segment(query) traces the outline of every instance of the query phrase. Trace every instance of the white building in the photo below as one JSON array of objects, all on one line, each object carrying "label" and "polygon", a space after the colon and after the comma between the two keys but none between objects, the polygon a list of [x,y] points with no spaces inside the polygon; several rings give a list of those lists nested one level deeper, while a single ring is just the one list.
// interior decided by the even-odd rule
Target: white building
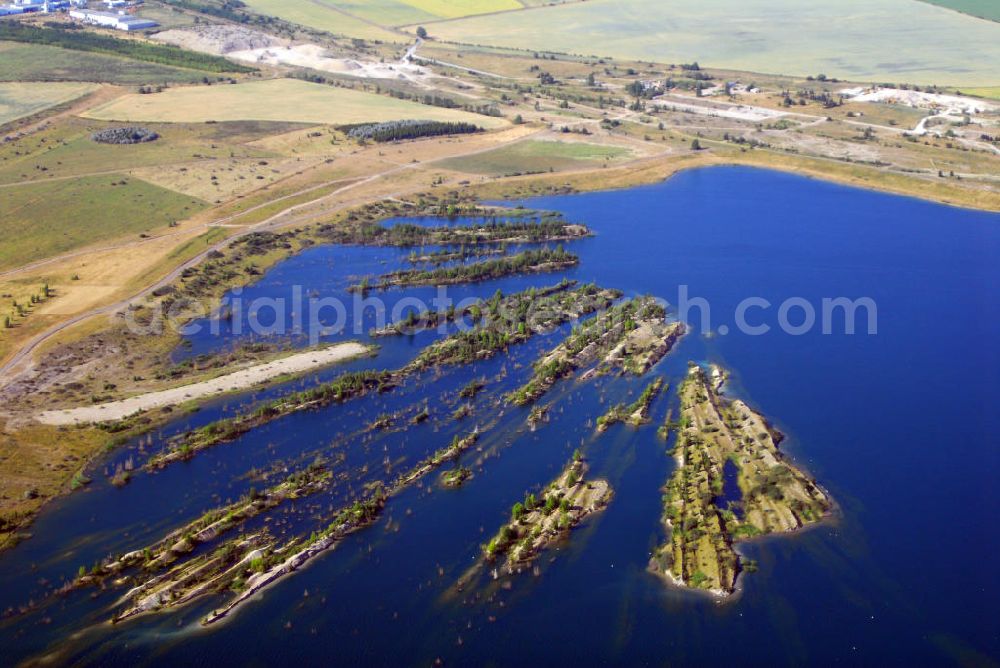
[{"label": "white building", "polygon": [[75,9],[68,12],[72,18],[95,25],[126,31],[132,31],[148,29],[158,27],[158,23],[154,21],[124,14],[79,9]]}]

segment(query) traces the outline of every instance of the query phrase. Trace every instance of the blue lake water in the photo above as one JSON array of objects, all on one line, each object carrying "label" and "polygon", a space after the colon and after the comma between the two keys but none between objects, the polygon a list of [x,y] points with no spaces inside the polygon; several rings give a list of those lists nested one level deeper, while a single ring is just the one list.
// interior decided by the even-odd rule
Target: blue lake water
[{"label": "blue lake water", "polygon": [[[278,516],[273,529],[291,535],[310,528],[313,516],[353,498],[363,481],[384,477],[384,461],[399,472],[477,424],[484,428],[479,450],[462,457],[475,476],[459,490],[443,490],[430,479],[393,499],[380,521],[277,585],[220,627],[205,631],[196,624],[221,598],[112,627],[104,622],[121,591],[79,592],[0,623],[4,664],[49,654],[60,662],[130,665],[169,661],[183,665],[295,663],[303,665],[428,665],[439,657],[446,665],[693,664],[898,664],[981,663],[1000,660],[1000,633],[994,612],[1000,589],[997,570],[1000,455],[1000,217],[760,170],[714,167],[681,173],[665,183],[627,190],[542,198],[524,204],[558,211],[595,229],[597,236],[567,245],[582,261],[574,270],[450,288],[453,299],[553,284],[562,276],[664,298],[677,307],[680,287],[709,304],[711,334],[701,329],[703,309],[689,312],[694,330],[655,370],[677,384],[690,361],[719,363],[732,373],[727,389],[766,414],[787,437],[781,447],[830,491],[840,508],[836,520],[794,536],[775,536],[740,548],[760,569],[741,578],[742,594],[727,604],[667,586],[645,569],[651,552],[662,540],[660,491],[674,467],[655,429],[675,400],[672,393],[654,403],[653,424],[638,430],[619,425],[596,437],[593,422],[610,405],[637,394],[649,379],[611,378],[556,386],[551,419],[533,432],[525,426],[526,411],[500,407],[499,396],[522,383],[538,353],[555,345],[567,328],[516,347],[505,357],[415,378],[389,394],[289,416],[155,475],[140,474],[122,490],[106,483],[103,468],[156,451],[168,435],[217,419],[262,399],[334,377],[347,369],[400,367],[437,336],[434,332],[380,340],[379,354],[262,392],[218,400],[97,465],[91,487],[53,503],[33,526],[34,537],[0,557],[0,608],[41,600],[53,584],[107,555],[142,547],[206,510],[261,484],[246,475],[254,468],[299,468],[319,454],[335,458],[351,480]],[[512,503],[552,479],[577,447],[616,491],[609,508],[539,560],[539,574],[524,573],[500,591],[484,580],[457,593],[453,587],[503,521]],[[359,276],[402,268],[408,249],[317,247],[276,266],[242,296],[290,297],[297,284],[314,296],[341,296]],[[845,335],[842,319],[796,336],[780,331],[779,304],[796,297],[820,311],[823,298],[870,298],[877,306],[877,335],[860,318],[855,335]],[[430,421],[382,436],[362,431],[380,413],[426,408]],[[449,418],[461,387],[477,376],[489,380],[472,416],[460,424]],[[223,322],[220,335],[193,333],[178,358],[224,349],[239,337]],[[740,333],[734,313],[745,298],[765,298],[773,307],[751,309],[746,319],[772,329],[762,336]],[[346,301],[345,319],[361,323],[323,341],[361,338],[378,317]],[[390,311],[400,298],[433,298],[434,288],[382,292]],[[799,325],[803,309],[795,307],[788,318]]]}]

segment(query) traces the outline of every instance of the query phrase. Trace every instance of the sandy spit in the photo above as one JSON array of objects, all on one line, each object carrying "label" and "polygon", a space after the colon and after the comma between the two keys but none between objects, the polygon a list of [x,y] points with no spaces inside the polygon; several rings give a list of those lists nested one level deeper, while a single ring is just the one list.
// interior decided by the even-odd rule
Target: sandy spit
[{"label": "sandy spit", "polygon": [[247,389],[282,375],[299,374],[366,354],[370,351],[369,347],[357,342],[346,342],[320,349],[291,355],[287,357],[201,382],[141,395],[118,401],[98,405],[48,411],[37,414],[35,419],[44,424],[55,425],[67,425],[104,422],[123,419],[137,412],[173,405],[225,392]]}]

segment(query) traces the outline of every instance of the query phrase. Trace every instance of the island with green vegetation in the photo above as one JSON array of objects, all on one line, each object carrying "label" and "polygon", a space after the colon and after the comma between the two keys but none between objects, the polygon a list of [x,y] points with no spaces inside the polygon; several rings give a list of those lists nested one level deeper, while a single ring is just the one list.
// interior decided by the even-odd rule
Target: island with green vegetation
[{"label": "island with green vegetation", "polygon": [[624,373],[642,375],[667,354],[686,330],[682,322],[665,322],[666,314],[664,307],[651,297],[640,297],[618,304],[581,323],[554,349],[535,362],[533,375],[527,383],[508,395],[508,400],[515,405],[523,406],[535,401],[543,395],[560,379],[585,366],[595,365],[585,376],[617,369]]},{"label": "island with green vegetation", "polygon": [[472,471],[469,467],[460,466],[451,469],[445,472],[441,475],[441,484],[447,488],[458,488],[465,484],[473,475]]},{"label": "island with green vegetation", "polygon": [[[452,306],[445,310],[409,311],[403,319],[371,332],[371,337],[405,335],[459,321],[475,326],[505,321],[519,329],[523,322],[526,328],[530,320],[541,319],[541,325],[554,326],[564,321],[558,317],[546,317],[549,312],[568,313],[566,309],[573,305],[576,309],[577,317],[592,312],[594,308],[603,308],[612,303],[603,297],[615,299],[621,296],[620,291],[602,290],[591,284],[575,290],[579,282],[563,278],[558,284],[540,288],[529,288],[522,292],[507,295],[498,290],[490,299],[478,299],[472,304],[460,309]],[[570,292],[572,296],[550,299],[554,294]]]},{"label": "island with green vegetation", "polygon": [[512,509],[510,519],[482,549],[488,563],[506,557],[502,570],[508,573],[513,573],[532,560],[553,543],[567,536],[570,531],[591,515],[604,509],[611,500],[612,490],[607,481],[602,479],[585,480],[588,466],[579,453],[575,453],[573,458],[556,479],[548,485],[541,494],[528,493],[523,502],[516,502]]},{"label": "island with green vegetation", "polygon": [[[67,586],[66,590],[87,586],[105,587],[110,581],[117,586],[137,583],[129,594],[137,603],[115,617],[116,622],[155,607],[182,602],[189,599],[190,591],[182,593],[182,585],[196,574],[199,582],[198,591],[204,591],[213,580],[225,573],[234,563],[235,548],[263,544],[266,531],[232,539],[219,549],[191,557],[199,546],[212,543],[226,533],[243,526],[249,520],[286,502],[308,497],[326,489],[333,475],[323,461],[317,461],[304,469],[291,474],[283,481],[260,492],[253,488],[236,502],[211,510],[147,547],[101,561],[89,568],[81,566],[74,581]],[[149,577],[161,570],[161,576]],[[174,567],[175,563],[185,559],[182,564]]]},{"label": "island with green vegetation", "polygon": [[249,412],[212,422],[198,429],[186,432],[174,438],[164,451],[150,458],[145,466],[147,470],[161,469],[171,463],[188,459],[197,452],[235,439],[253,429],[295,412],[326,406],[360,396],[372,391],[385,392],[392,388],[396,382],[393,373],[386,371],[360,371],[346,373],[329,382],[270,401]]},{"label": "island with green vegetation", "polygon": [[[534,335],[551,330],[556,327],[609,306],[622,294],[618,291],[600,288],[594,284],[572,287],[576,284],[562,283],[552,288],[537,289],[533,288],[506,296],[498,291],[493,297],[469,308],[468,314],[476,323],[472,329],[457,332],[425,348],[407,368],[412,371],[448,364],[465,364],[488,358],[512,345],[524,342]],[[429,321],[433,316],[424,315],[416,320]]]},{"label": "island with green vegetation", "polygon": [[[550,288],[533,288],[506,296],[499,292],[470,311],[477,323],[471,330],[457,332],[425,348],[412,363],[399,370],[370,370],[346,373],[329,382],[267,402],[248,412],[215,421],[174,437],[163,451],[152,456],[145,465],[146,470],[153,471],[190,458],[200,451],[234,440],[254,429],[293,413],[351,400],[373,392],[382,393],[392,390],[412,374],[444,365],[463,365],[491,357],[513,345],[524,342],[534,335],[609,306],[622,293],[591,285],[577,286],[572,283],[562,283]],[[481,388],[477,379],[460,392],[463,397],[472,398]],[[370,428],[385,428],[392,422],[387,416],[379,416]],[[414,425],[422,422],[430,416],[425,407],[410,420]]]},{"label": "island with green vegetation", "polygon": [[597,419],[597,431],[604,432],[612,425],[620,423],[626,423],[633,426],[640,426],[649,422],[649,408],[657,396],[662,392],[665,382],[662,377],[658,377],[645,388],[636,401],[629,405],[617,404],[611,407],[608,412]]},{"label": "island with green vegetation", "polygon": [[429,285],[438,286],[471,283],[497,279],[518,274],[555,272],[575,266],[579,263],[579,257],[567,251],[560,245],[553,248],[545,248],[534,250],[528,250],[512,255],[487,260],[425,270],[417,269],[408,269],[385,274],[372,281],[367,278],[349,288],[350,292],[364,292],[371,289],[386,289],[394,287]]},{"label": "island with green vegetation", "polygon": [[[81,572],[77,584],[105,584],[105,578],[137,564],[143,568],[134,576],[117,578],[113,584],[121,586],[138,581],[121,600],[112,621],[119,622],[137,615],[179,607],[208,594],[229,591],[237,595],[224,606],[214,611],[201,622],[206,625],[219,621],[265,586],[296,571],[308,561],[336,545],[345,537],[370,525],[377,520],[389,499],[406,489],[446,463],[454,461],[477,442],[480,432],[474,431],[463,437],[456,436],[449,445],[437,451],[387,483],[378,481],[366,484],[361,498],[333,512],[326,527],[307,536],[296,536],[283,542],[265,526],[238,535],[214,547],[211,543],[226,530],[246,526],[246,521],[268,507],[273,507],[282,500],[314,493],[324,487],[330,476],[321,464],[316,464],[261,495],[251,495],[238,503],[210,511],[184,528],[173,532],[150,548],[125,555],[95,567],[91,573]],[[451,476],[460,485],[470,473]],[[463,466],[452,470],[462,472]]]},{"label": "island with green vegetation", "polygon": [[[540,212],[472,206],[461,210],[463,216],[474,221],[451,225],[425,225],[403,222],[392,225],[382,225],[379,219],[385,215],[357,214],[360,219],[339,225],[321,225],[316,229],[317,236],[325,243],[356,245],[401,247],[438,246],[469,248],[486,245],[531,244],[571,241],[592,236],[592,231],[584,225],[567,221],[560,213]],[[443,209],[428,207],[397,207],[394,213],[431,218],[452,217],[455,213],[454,204]]]},{"label": "island with green vegetation", "polygon": [[449,248],[420,253],[413,251],[405,260],[411,264],[428,264],[434,266],[438,266],[458,261],[463,261],[475,258],[507,254],[504,246],[494,248],[479,246],[467,246],[463,245],[456,250]]},{"label": "island with green vegetation", "polygon": [[[757,536],[794,531],[821,521],[832,513],[833,503],[816,481],[786,459],[777,447],[783,436],[745,402],[722,395],[725,373],[716,366],[709,372],[694,364],[679,391],[681,407],[674,451],[676,469],[667,485],[664,497],[664,522],[670,534],[669,541],[655,552],[650,567],[676,584],[727,596],[736,590],[737,577],[742,570],[752,570],[752,563],[745,566],[734,545]],[[734,480],[738,487],[739,501],[724,501],[737,490],[725,489]]]}]

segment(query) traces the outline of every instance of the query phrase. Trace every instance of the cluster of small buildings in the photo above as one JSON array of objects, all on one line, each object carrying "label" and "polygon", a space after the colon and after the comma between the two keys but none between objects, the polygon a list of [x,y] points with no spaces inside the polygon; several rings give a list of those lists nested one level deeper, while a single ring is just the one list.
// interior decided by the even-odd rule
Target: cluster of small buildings
[{"label": "cluster of small buildings", "polygon": [[663,79],[659,80],[640,80],[639,83],[642,89],[643,93],[663,93],[666,87]]},{"label": "cluster of small buildings", "polygon": [[93,4],[103,7],[103,11],[89,8],[89,0],[11,0],[10,5],[0,5],[0,16],[33,13],[41,13],[68,12],[70,17],[82,22],[103,27],[126,31],[143,30],[158,27],[157,22],[127,14],[128,9],[142,3],[138,0],[102,0]]},{"label": "cluster of small buildings", "polygon": [[73,7],[86,6],[88,0],[11,0],[10,4],[4,5],[0,5],[0,16],[34,13],[50,13],[64,11]]}]

